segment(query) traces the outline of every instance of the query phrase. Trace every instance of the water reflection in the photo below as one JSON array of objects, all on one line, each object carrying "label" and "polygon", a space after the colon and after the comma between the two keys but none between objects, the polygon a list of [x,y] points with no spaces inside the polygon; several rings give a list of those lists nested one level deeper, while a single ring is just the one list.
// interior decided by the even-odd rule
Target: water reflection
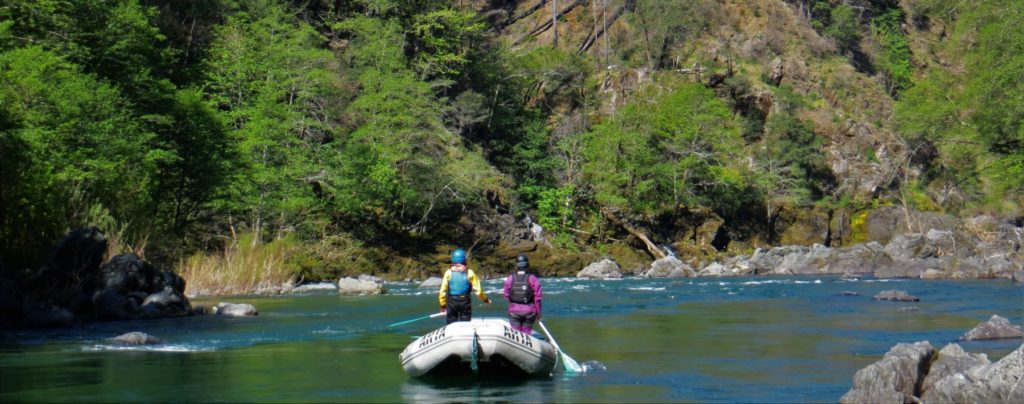
[{"label": "water reflection", "polygon": [[500,401],[537,402],[548,402],[555,396],[554,381],[550,378],[509,378],[461,377],[437,377],[433,378],[410,378],[402,386],[402,401],[419,403]]}]

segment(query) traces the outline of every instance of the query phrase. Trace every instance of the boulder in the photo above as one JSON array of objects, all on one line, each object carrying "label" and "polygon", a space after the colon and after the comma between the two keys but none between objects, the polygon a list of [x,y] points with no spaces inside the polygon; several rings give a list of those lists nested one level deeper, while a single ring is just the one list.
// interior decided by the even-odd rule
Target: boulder
[{"label": "boulder", "polygon": [[873,300],[896,301],[902,301],[904,302],[915,301],[915,302],[920,300],[919,298],[908,294],[907,292],[898,290],[887,290],[879,293],[873,297]]},{"label": "boulder", "polygon": [[722,263],[714,262],[704,267],[699,273],[699,276],[728,276],[733,275]]},{"label": "boulder", "polygon": [[257,316],[258,312],[254,306],[250,304],[237,304],[225,302],[220,302],[211,309],[211,314],[236,317],[253,316]]},{"label": "boulder", "polygon": [[384,280],[378,277],[366,274],[360,274],[356,279],[360,281],[366,281],[378,283],[384,283]]},{"label": "boulder", "polygon": [[672,278],[691,277],[695,276],[695,272],[691,266],[683,262],[674,256],[670,256],[654,261],[651,265],[650,269],[643,274],[644,277],[653,278]]},{"label": "boulder", "polygon": [[112,342],[128,345],[143,345],[160,344],[165,342],[159,338],[150,335],[142,332],[127,332],[129,333],[122,334],[111,339]]},{"label": "boulder", "polygon": [[985,354],[972,354],[965,352],[958,344],[949,344],[939,351],[937,359],[931,365],[921,387],[921,392],[926,392],[931,389],[935,383],[944,378],[964,373],[976,367],[986,365],[990,363]]},{"label": "boulder", "polygon": [[335,291],[339,288],[335,284],[328,282],[319,282],[321,283],[304,284],[293,288],[290,292],[297,293],[305,293],[323,291]]},{"label": "boulder", "polygon": [[188,315],[192,312],[189,301],[180,292],[175,290],[170,286],[165,286],[163,290],[149,295],[145,297],[141,304],[141,309],[150,317],[157,316],[161,317],[178,316],[184,316]]},{"label": "boulder", "polygon": [[925,236],[919,233],[914,233],[910,234],[906,234],[893,237],[885,247],[885,251],[889,256],[895,260],[908,260],[912,258],[927,258],[937,256],[937,251],[932,247],[928,245]]},{"label": "boulder", "polygon": [[942,378],[934,382],[929,389],[924,391],[921,398],[924,402],[948,403],[1001,403],[1024,402],[1024,385],[1020,382],[1024,375],[1024,344],[995,363],[972,367],[968,369]]},{"label": "boulder", "polygon": [[600,261],[592,263],[579,272],[577,274],[577,278],[603,279],[616,278],[621,278],[622,276],[619,265],[614,261],[610,259],[604,259]]},{"label": "boulder", "polygon": [[384,286],[376,282],[368,280],[361,280],[347,277],[339,280],[338,283],[338,293],[345,295],[375,295],[384,294],[385,292]]},{"label": "boulder", "polygon": [[1024,330],[1019,326],[1013,325],[1007,319],[994,314],[987,322],[982,323],[959,338],[962,341],[1004,339],[1024,338]]},{"label": "boulder", "polygon": [[867,243],[855,245],[851,247],[836,249],[830,254],[826,251],[827,247],[817,247],[810,252],[817,254],[811,258],[817,262],[825,261],[823,272],[832,274],[859,273],[865,274],[875,272],[881,268],[892,267],[893,259],[885,252],[885,248],[879,243],[873,241]]},{"label": "boulder", "polygon": [[418,288],[439,288],[442,282],[442,278],[438,277],[430,277],[419,284]]},{"label": "boulder", "polygon": [[857,371],[853,379],[853,388],[840,398],[840,403],[908,403],[915,402],[916,388],[923,379],[936,351],[927,341],[911,344],[901,343],[892,348],[882,359],[864,368]]}]

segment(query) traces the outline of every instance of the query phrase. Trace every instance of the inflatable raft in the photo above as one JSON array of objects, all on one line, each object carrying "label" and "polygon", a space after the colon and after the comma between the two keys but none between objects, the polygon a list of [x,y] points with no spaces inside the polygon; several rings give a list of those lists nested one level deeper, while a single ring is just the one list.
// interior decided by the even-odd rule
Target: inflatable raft
[{"label": "inflatable raft", "polygon": [[557,350],[548,342],[514,329],[505,319],[486,318],[450,324],[420,337],[407,346],[399,357],[406,373],[413,377],[428,375],[454,375],[475,374],[486,375],[499,374],[544,375],[550,374],[556,363]]}]

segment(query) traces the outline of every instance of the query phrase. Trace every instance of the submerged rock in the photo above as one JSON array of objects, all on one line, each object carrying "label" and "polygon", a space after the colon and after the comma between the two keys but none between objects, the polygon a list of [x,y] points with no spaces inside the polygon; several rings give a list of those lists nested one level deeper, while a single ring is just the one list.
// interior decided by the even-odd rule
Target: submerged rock
[{"label": "submerged rock", "polygon": [[906,302],[913,301],[915,302],[920,300],[918,297],[911,295],[904,291],[896,290],[886,290],[888,291],[883,291],[874,296],[873,300],[896,301],[902,301]]},{"label": "submerged rock", "polygon": [[584,269],[577,273],[577,278],[603,279],[616,278],[621,278],[622,276],[619,265],[611,259],[605,259],[593,263],[585,267]]},{"label": "submerged rock", "polygon": [[982,323],[959,338],[962,341],[1002,339],[1024,338],[1024,330],[1019,326],[1013,325],[1007,319],[994,314],[987,322]]},{"label": "submerged rock", "polygon": [[142,332],[130,332],[118,336],[111,339],[112,342],[129,345],[142,345],[159,344],[165,342],[161,339]]},{"label": "submerged rock", "polygon": [[227,316],[241,317],[248,316],[255,316],[259,314],[255,307],[250,304],[237,304],[225,302],[220,302],[210,310],[211,314]]}]

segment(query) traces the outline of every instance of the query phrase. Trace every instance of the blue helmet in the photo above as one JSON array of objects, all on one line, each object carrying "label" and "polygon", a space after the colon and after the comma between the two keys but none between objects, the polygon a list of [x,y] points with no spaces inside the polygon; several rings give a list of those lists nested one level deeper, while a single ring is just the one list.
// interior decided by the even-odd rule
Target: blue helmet
[{"label": "blue helmet", "polygon": [[452,252],[451,257],[452,263],[457,264],[464,264],[466,261],[466,253],[463,249],[459,248]]}]

